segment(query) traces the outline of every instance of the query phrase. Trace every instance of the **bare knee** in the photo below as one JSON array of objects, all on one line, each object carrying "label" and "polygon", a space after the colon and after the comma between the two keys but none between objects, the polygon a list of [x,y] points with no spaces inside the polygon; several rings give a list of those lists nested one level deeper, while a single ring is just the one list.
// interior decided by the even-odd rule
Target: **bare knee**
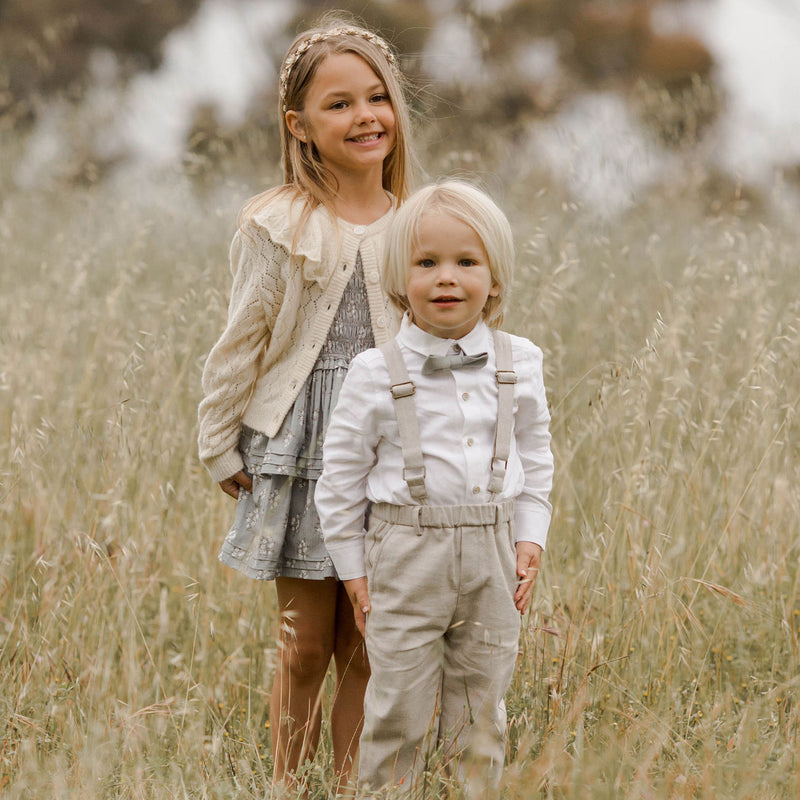
[{"label": "bare knee", "polygon": [[327,670],[332,655],[331,648],[321,641],[293,636],[282,636],[279,646],[281,651],[280,658],[282,672],[291,679],[295,686],[310,683],[316,683],[322,680]]}]

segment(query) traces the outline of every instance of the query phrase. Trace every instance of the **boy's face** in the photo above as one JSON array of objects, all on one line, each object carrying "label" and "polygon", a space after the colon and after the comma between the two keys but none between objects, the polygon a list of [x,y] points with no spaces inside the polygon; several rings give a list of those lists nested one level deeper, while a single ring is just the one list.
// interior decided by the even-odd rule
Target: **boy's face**
[{"label": "boy's face", "polygon": [[446,213],[432,212],[421,217],[418,229],[418,239],[414,248],[408,274],[406,292],[414,323],[424,331],[441,338],[458,339],[469,333],[481,318],[488,297],[498,297],[499,287],[492,279],[487,255],[481,240],[471,226]]}]

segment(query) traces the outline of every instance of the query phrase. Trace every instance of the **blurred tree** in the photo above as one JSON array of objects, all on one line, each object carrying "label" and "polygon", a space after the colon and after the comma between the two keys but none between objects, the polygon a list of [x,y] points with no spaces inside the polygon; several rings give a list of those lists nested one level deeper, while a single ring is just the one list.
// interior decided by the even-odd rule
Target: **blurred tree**
[{"label": "blurred tree", "polygon": [[31,112],[39,95],[57,91],[79,94],[86,77],[86,67],[92,51],[97,48],[107,48],[116,54],[125,73],[156,67],[161,59],[160,44],[170,31],[188,21],[197,9],[200,0],[76,0],[0,0],[0,84],[7,88],[6,103],[23,104]]}]

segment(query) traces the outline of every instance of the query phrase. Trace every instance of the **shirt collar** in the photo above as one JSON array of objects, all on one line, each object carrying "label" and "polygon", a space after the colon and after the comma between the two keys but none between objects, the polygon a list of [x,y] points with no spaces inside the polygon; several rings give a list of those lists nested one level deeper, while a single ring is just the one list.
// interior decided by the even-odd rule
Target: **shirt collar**
[{"label": "shirt collar", "polygon": [[444,339],[425,332],[410,321],[408,312],[405,312],[397,338],[399,342],[413,351],[424,356],[433,355],[446,355],[456,342],[466,355],[475,355],[488,351],[489,330],[484,321],[480,319],[475,327],[466,335],[460,339]]}]

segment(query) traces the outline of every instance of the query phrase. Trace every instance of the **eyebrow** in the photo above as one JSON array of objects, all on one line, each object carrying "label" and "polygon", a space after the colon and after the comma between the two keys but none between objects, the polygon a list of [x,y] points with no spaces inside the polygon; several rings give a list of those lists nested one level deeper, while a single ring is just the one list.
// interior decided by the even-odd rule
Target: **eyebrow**
[{"label": "eyebrow", "polygon": [[[322,100],[328,100],[333,97],[339,97],[348,98],[354,95],[352,91],[345,89],[339,89],[335,88],[322,96]],[[373,94],[377,92],[383,93],[387,93],[387,90],[382,82],[377,82],[367,88],[367,94]]]},{"label": "eyebrow", "polygon": [[[411,250],[412,258],[418,259],[423,258],[437,257],[441,254],[438,251],[429,249],[422,250],[416,247]],[[480,260],[484,257],[484,253],[480,250],[465,249],[457,252],[457,259],[461,259],[467,257]]]}]

